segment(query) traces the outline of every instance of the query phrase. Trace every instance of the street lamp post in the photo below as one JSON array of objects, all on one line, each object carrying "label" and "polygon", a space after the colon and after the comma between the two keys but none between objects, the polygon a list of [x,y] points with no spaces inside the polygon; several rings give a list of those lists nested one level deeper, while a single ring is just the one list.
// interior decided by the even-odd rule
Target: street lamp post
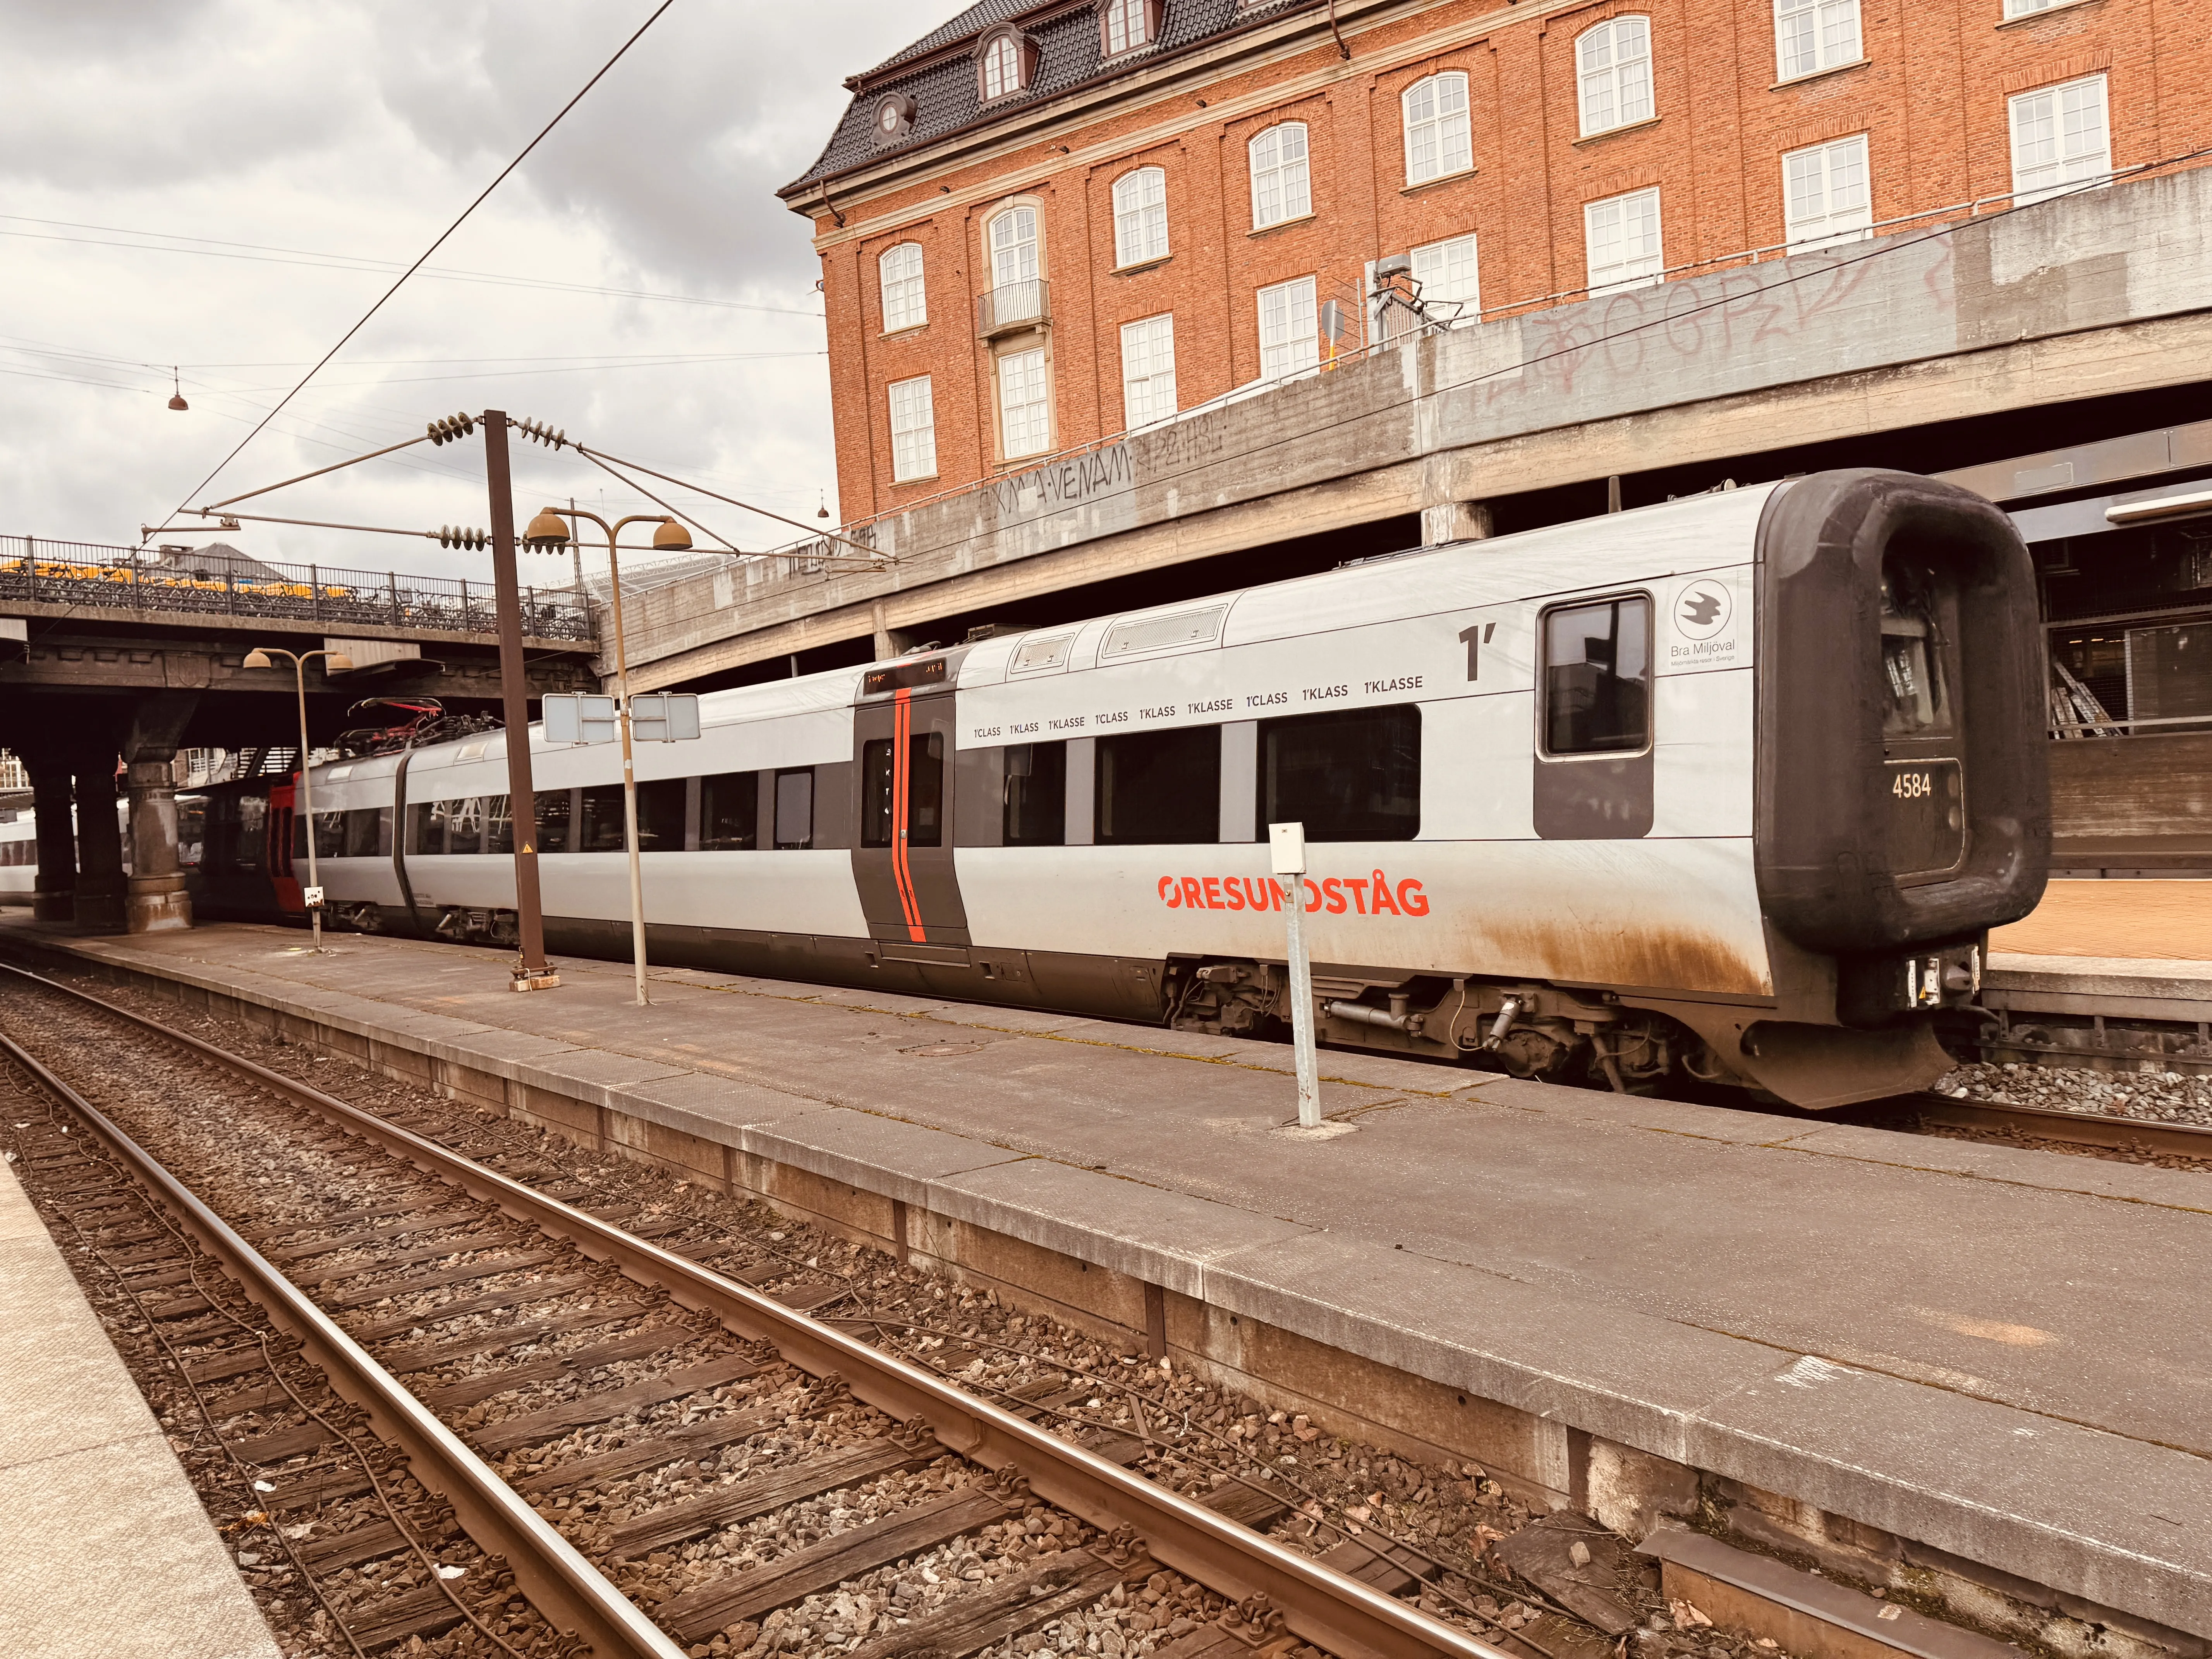
[{"label": "street lamp post", "polygon": [[280,648],[255,648],[246,655],[241,666],[249,670],[270,669],[274,655],[286,657],[295,663],[301,738],[299,781],[300,791],[300,817],[304,824],[308,864],[308,888],[313,900],[308,905],[313,951],[321,954],[321,893],[318,869],[310,775],[308,726],[304,686],[305,663],[310,659],[324,658],[326,672],[351,672],[355,664],[342,652],[326,649],[300,653]]},{"label": "street lamp post", "polygon": [[647,1006],[646,938],[637,820],[633,741],[617,543],[620,530],[635,522],[657,524],[652,545],[654,551],[687,551],[692,545],[688,532],[674,519],[660,515],[629,515],[611,524],[595,514],[573,507],[568,509],[544,508],[533,518],[523,538],[532,548],[550,551],[569,544],[572,538],[567,519],[588,520],[606,534],[617,663],[617,719],[623,764],[626,848],[629,865],[635,1001],[640,1006]]}]

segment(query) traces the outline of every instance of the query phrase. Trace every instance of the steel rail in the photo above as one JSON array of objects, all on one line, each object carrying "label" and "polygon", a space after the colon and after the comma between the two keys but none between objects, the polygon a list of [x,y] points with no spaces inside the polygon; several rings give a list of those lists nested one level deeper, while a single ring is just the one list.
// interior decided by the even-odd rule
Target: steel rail
[{"label": "steel rail", "polygon": [[1924,1125],[1978,1129],[2013,1129],[2033,1137],[2106,1149],[2148,1152],[2212,1162],[2212,1127],[2208,1127],[1924,1093],[1903,1098],[1896,1106],[1899,1115],[1915,1115]]},{"label": "steel rail", "polygon": [[452,1506],[464,1529],[487,1553],[504,1557],[524,1593],[550,1620],[588,1641],[599,1659],[684,1659],[684,1652],[400,1383],[258,1252],[125,1132],[13,1040],[0,1033],[0,1047],[70,1107],[212,1255],[243,1279],[248,1292],[273,1321],[295,1335],[337,1392],[365,1410],[378,1434],[407,1453],[410,1474]]},{"label": "steel rail", "polygon": [[920,1419],[948,1449],[985,1467],[1021,1474],[1036,1495],[1109,1533],[1128,1527],[1153,1559],[1237,1601],[1264,1595],[1293,1635],[1342,1659],[1505,1659],[1499,1650],[1066,1441],[918,1367],[786,1307],[766,1295],[637,1237],[380,1117],[157,1021],[11,963],[7,970],[96,1007],[216,1061],[322,1114],[391,1153],[650,1285],[665,1290],[678,1304],[712,1313],[740,1334],[772,1343],[788,1362],[816,1376],[841,1375],[856,1396],[906,1423]]}]

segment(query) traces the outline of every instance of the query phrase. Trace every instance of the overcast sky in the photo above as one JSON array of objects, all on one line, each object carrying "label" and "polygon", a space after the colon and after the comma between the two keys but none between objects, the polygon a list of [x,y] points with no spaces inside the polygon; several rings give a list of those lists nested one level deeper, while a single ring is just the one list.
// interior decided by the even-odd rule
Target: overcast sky
[{"label": "overcast sky", "polygon": [[[0,59],[9,70],[0,126],[0,436],[6,450],[5,533],[127,545],[169,512],[653,10],[648,0],[0,0]],[[821,304],[807,225],[772,195],[813,161],[848,98],[840,82],[941,22],[956,0],[679,1],[441,250],[431,267],[520,282],[416,278],[193,503],[215,500],[420,432],[431,417],[495,405],[811,523],[823,492],[836,512]],[[479,441],[410,451],[269,497],[267,512],[408,527],[487,520]],[[489,574],[489,559],[392,538],[252,526],[222,538],[258,556],[361,568]],[[651,511],[589,464],[521,445],[517,494]],[[773,545],[795,533],[734,509],[688,497],[678,502],[747,549]],[[548,283],[651,293],[653,300],[559,290]],[[191,410],[168,410],[173,362]]]}]

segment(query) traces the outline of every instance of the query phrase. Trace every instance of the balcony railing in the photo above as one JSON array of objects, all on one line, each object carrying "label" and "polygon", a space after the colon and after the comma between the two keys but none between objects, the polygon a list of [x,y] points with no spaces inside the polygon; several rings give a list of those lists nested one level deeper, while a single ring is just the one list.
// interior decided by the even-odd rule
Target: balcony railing
[{"label": "balcony railing", "polygon": [[1021,329],[1041,326],[1049,321],[1048,283],[1040,277],[1001,285],[981,294],[977,301],[977,325],[979,337],[986,341]]},{"label": "balcony railing", "polygon": [[[155,562],[134,549],[0,536],[0,599],[67,605],[75,607],[301,619],[337,628],[350,624],[493,634],[496,628],[492,583],[258,561],[244,564],[221,554],[200,564],[169,553]],[[595,637],[590,610],[574,588],[522,591],[523,631],[526,636],[585,641]]]}]

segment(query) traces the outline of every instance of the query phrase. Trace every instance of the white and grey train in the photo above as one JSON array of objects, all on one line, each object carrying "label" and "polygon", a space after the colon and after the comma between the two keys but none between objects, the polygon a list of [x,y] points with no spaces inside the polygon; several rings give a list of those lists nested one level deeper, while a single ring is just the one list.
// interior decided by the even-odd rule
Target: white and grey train
[{"label": "white and grey train", "polygon": [[[700,741],[641,746],[640,806],[649,950],[656,960],[1261,1036],[1286,1030],[1285,886],[1267,876],[1267,824],[1302,821],[1310,848],[1303,891],[1323,1040],[1635,1091],[1699,1079],[1822,1108],[1922,1087],[1948,1066],[1933,1022],[1976,997],[1988,928],[2026,915],[2042,893],[2050,848],[2033,571],[2008,520],[1980,497],[1909,474],[1821,473],[1481,542],[1427,549],[1229,594],[707,696]],[[511,939],[514,886],[501,735],[319,768],[313,779],[322,878],[334,914],[360,928]],[[556,951],[629,953],[618,761],[611,746],[549,748],[532,728],[547,942]],[[218,913],[252,860],[210,798],[197,885]],[[298,905],[288,787],[265,805],[266,895]]]}]

